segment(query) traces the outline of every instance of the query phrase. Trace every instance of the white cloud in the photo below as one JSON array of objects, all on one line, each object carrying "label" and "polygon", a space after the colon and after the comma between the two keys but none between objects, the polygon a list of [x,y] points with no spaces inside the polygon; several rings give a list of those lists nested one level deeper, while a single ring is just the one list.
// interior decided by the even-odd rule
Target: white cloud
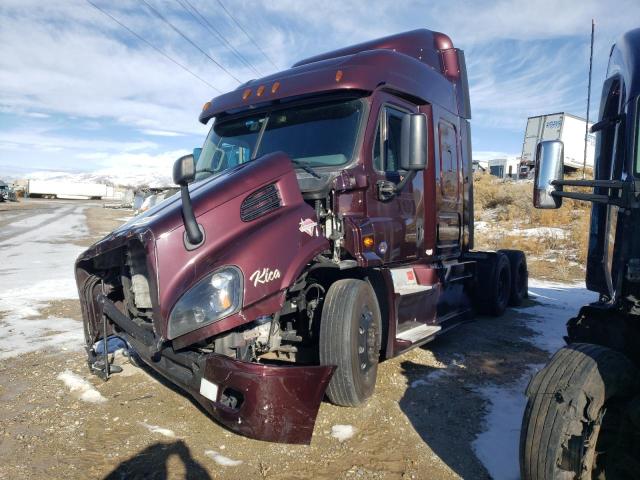
[{"label": "white cloud", "polygon": [[184,136],[184,134],[183,133],[165,130],[147,129],[142,129],[141,132],[148,135],[155,136],[175,137]]}]

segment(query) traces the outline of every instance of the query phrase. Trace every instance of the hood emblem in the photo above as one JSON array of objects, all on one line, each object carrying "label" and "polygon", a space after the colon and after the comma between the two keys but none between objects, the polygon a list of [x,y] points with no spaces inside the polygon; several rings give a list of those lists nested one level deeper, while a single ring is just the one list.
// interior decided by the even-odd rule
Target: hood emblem
[{"label": "hood emblem", "polygon": [[317,229],[318,223],[313,220],[309,218],[305,219],[301,219],[299,225],[299,231],[313,237],[318,235],[318,231]]}]

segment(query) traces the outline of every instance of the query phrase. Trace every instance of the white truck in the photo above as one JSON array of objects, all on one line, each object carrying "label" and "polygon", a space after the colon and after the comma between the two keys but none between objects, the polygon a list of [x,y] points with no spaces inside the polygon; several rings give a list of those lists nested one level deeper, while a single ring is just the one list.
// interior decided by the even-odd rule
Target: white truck
[{"label": "white truck", "polygon": [[70,199],[113,199],[117,197],[114,187],[103,184],[95,183],[88,183],[58,180],[29,180],[27,186],[27,194],[31,197]]},{"label": "white truck", "polygon": [[[570,170],[581,169],[584,163],[585,138],[586,130],[586,120],[570,114],[561,112],[551,114],[529,117],[527,121],[522,151],[520,177],[526,176],[533,169],[536,146],[542,141],[549,140],[561,140],[564,145],[564,167]],[[595,135],[589,133],[587,137],[587,150],[586,167],[594,168]],[[588,126],[591,127],[591,121]]]}]

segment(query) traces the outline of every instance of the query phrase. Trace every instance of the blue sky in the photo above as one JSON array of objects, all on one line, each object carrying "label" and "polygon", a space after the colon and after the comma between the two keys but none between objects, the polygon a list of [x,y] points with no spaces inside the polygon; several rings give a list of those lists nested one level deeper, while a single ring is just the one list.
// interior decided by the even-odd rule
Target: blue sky
[{"label": "blue sky", "polygon": [[[562,111],[585,115],[590,23],[592,17],[596,22],[592,116],[597,115],[599,93],[611,44],[640,17],[640,1],[619,0],[614,10],[605,1],[513,1],[463,0],[433,1],[396,0],[387,2],[366,0],[309,2],[298,0],[255,1],[223,0],[224,4],[259,44],[263,54],[225,13],[216,0],[188,0],[256,70],[265,75],[290,66],[298,59],[372,38],[423,27],[447,33],[466,54],[471,90],[474,159],[520,153],[527,116]],[[4,0],[0,6],[0,176],[22,174],[33,170],[96,171],[107,169],[168,168],[176,157],[202,143],[207,129],[196,120],[203,103],[218,94],[209,86],[188,74],[82,0],[51,2]],[[233,89],[239,84],[153,14],[141,0],[119,1],[91,0],[222,92]],[[145,0],[241,81],[257,77],[255,72],[183,8],[185,0]]]}]

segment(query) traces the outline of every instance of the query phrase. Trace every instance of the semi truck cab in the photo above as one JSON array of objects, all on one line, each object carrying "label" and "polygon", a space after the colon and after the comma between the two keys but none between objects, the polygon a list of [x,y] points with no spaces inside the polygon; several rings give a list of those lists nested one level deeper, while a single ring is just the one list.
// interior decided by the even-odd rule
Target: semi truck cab
[{"label": "semi truck cab", "polygon": [[527,292],[526,261],[521,251],[479,252],[473,249],[473,201],[468,90],[464,56],[447,35],[423,29],[383,38],[303,60],[286,71],[249,82],[204,104],[199,121],[212,126],[203,146],[175,161],[174,178],[182,192],[125,224],[81,255],[75,269],[81,299],[90,369],[104,377],[110,363],[95,352],[94,343],[114,335],[121,336],[146,363],[193,395],[215,419],[237,433],[270,441],[309,443],[322,396],[341,406],[357,406],[374,393],[378,363],[427,342],[471,317],[473,309],[497,315],[523,300]]}]

